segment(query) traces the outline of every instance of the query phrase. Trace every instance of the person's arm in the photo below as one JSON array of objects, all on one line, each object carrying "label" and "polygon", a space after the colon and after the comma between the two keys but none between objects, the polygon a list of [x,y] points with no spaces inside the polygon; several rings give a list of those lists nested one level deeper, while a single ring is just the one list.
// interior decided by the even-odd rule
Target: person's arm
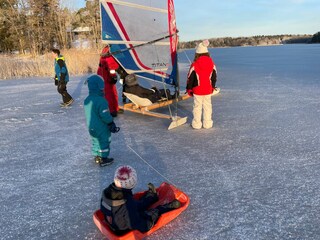
[{"label": "person's arm", "polygon": [[109,107],[107,101],[104,101],[101,105],[99,110],[99,114],[103,122],[107,124],[110,131],[110,132],[115,133],[117,133],[120,129],[120,128],[116,126],[117,125],[113,122],[113,118],[110,113]]},{"label": "person's arm", "polygon": [[191,65],[188,75],[186,90],[186,92],[187,92],[189,96],[193,96],[193,88],[196,86],[198,86],[198,81],[196,73],[194,69],[193,65]]},{"label": "person's arm", "polygon": [[99,109],[99,115],[102,121],[107,124],[111,124],[113,122],[113,118],[110,113],[109,107],[107,101],[105,100],[106,101],[102,101],[104,102],[100,104]]},{"label": "person's arm", "polygon": [[66,70],[65,62],[61,59],[60,58],[57,62],[58,66],[59,64],[60,70],[60,74],[59,72],[60,76],[60,80],[61,82],[65,82],[65,80],[67,69]]},{"label": "person's arm", "polygon": [[119,67],[119,65],[116,61],[113,56],[111,56],[107,58],[108,69],[110,77],[110,83],[115,84],[117,82],[117,78],[116,71]]},{"label": "person's arm", "polygon": [[215,65],[211,76],[211,84],[213,89],[214,89],[217,81],[217,73]]},{"label": "person's arm", "polygon": [[189,74],[186,88],[187,90],[191,90],[196,86],[199,84],[197,83],[198,81],[196,74],[195,70],[194,72],[193,70],[190,75]]}]

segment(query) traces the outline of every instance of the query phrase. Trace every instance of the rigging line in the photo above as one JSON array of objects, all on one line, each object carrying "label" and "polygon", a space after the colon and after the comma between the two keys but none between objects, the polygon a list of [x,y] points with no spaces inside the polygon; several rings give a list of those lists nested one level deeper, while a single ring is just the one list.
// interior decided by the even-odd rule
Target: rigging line
[{"label": "rigging line", "polygon": [[177,187],[173,182],[163,175],[151,165],[144,159],[133,149],[128,145],[126,146],[133,152],[147,165],[151,168],[162,177],[169,183],[175,186],[176,187]]},{"label": "rigging line", "polygon": [[140,47],[145,45],[152,44],[159,41],[166,39],[178,34],[178,31],[174,33],[157,39],[151,40],[151,41],[136,45],[125,49],[121,49],[110,53],[101,54],[102,57],[105,57],[106,56],[119,54],[124,52],[127,51],[134,49],[138,47]]},{"label": "rigging line", "polygon": [[[163,75],[161,78],[162,80],[162,84],[165,92],[165,96],[166,96],[168,102],[168,94],[166,90],[167,90],[166,84],[165,83]],[[156,47],[154,45],[154,49],[156,54],[157,61],[159,62],[159,54]],[[173,121],[173,116],[170,104],[168,106],[170,116]],[[176,115],[177,117],[177,112]]]},{"label": "rigging line", "polygon": [[190,65],[192,64],[190,63],[192,63],[185,50],[182,52],[184,52],[187,59],[188,60]]}]

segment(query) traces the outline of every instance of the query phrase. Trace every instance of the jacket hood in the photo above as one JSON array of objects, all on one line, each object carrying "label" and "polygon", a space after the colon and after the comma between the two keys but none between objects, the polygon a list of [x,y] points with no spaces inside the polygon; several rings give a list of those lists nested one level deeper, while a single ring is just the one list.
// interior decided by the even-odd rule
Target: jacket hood
[{"label": "jacket hood", "polygon": [[103,95],[104,87],[104,82],[102,78],[98,75],[95,74],[91,76],[87,79],[87,81],[89,92],[90,94],[94,94]]}]

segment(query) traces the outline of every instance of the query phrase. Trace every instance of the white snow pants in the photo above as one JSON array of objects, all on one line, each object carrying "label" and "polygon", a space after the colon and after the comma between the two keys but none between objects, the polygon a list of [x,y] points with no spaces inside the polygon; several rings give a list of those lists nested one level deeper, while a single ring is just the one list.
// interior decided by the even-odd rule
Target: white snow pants
[{"label": "white snow pants", "polygon": [[209,95],[195,95],[194,93],[193,98],[194,96],[193,113],[193,117],[192,124],[191,124],[194,129],[200,129],[202,126],[201,118],[202,116],[202,108],[203,110],[203,127],[207,129],[212,128],[213,124],[212,117],[212,111],[211,94]]}]

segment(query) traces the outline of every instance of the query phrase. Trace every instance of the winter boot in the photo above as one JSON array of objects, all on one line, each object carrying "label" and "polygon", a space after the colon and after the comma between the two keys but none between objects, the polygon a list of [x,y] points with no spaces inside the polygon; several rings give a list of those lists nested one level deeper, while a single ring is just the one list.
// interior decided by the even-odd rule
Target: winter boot
[{"label": "winter boot", "polygon": [[65,107],[70,106],[74,101],[73,97],[72,99],[71,99],[67,102],[65,103]]},{"label": "winter boot", "polygon": [[94,160],[96,164],[100,164],[100,163],[102,160],[103,159],[99,156],[95,156]]},{"label": "winter boot", "polygon": [[74,99],[69,100],[68,102],[64,103],[60,103],[60,107],[67,107],[71,105],[74,101]]},{"label": "winter boot", "polygon": [[112,164],[114,160],[113,158],[107,158],[109,157],[105,158],[101,158],[100,165],[100,167],[102,167]]}]

